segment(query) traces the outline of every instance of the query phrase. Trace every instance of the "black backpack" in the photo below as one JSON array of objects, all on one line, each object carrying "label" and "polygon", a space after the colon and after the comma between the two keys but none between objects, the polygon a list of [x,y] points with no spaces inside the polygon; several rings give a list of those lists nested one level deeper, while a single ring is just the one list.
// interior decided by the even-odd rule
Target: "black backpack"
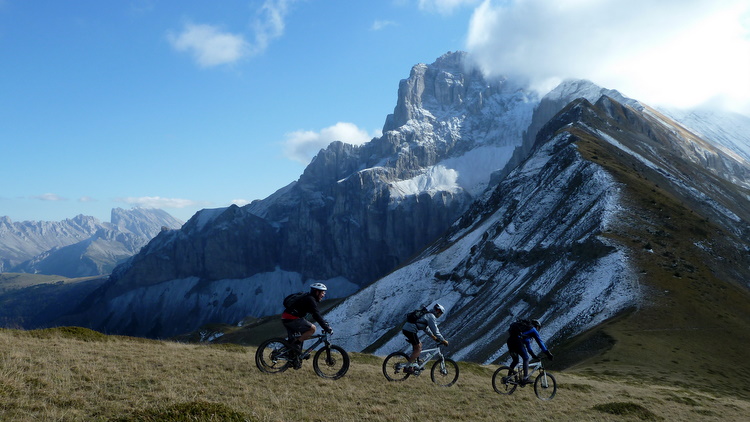
[{"label": "black backpack", "polygon": [[293,308],[297,301],[308,294],[309,293],[302,291],[304,292],[299,292],[291,294],[285,297],[283,301],[283,305],[285,309],[289,309]]},{"label": "black backpack", "polygon": [[519,319],[514,322],[510,324],[508,332],[513,336],[520,336],[524,332],[529,331],[533,326],[530,320],[524,319]]},{"label": "black backpack", "polygon": [[422,308],[412,311],[406,314],[406,318],[407,322],[411,323],[415,323],[426,314],[430,311],[427,308],[423,306]]}]

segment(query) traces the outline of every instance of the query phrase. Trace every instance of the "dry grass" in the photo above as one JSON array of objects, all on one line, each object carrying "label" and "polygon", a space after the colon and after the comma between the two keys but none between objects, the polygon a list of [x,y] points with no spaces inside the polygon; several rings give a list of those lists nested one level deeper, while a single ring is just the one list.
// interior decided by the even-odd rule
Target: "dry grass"
[{"label": "dry grass", "polygon": [[495,367],[460,362],[461,374],[457,384],[449,388],[435,387],[427,374],[399,383],[387,383],[381,372],[382,358],[364,354],[352,354],[352,365],[348,374],[338,381],[324,380],[315,376],[309,361],[299,370],[273,375],[259,373],[253,362],[254,348],[233,345],[205,346],[105,336],[84,329],[52,330],[40,331],[0,330],[0,420],[27,421],[93,421],[101,420],[138,421],[292,421],[350,421],[355,420],[388,421],[444,420],[489,421],[511,419],[571,421],[632,420],[743,420],[750,412],[749,400],[674,387],[650,385],[630,379],[595,376],[572,372],[556,372],[559,388],[557,397],[548,403],[536,399],[531,388],[520,389],[510,397],[497,395],[491,388],[491,376]]}]

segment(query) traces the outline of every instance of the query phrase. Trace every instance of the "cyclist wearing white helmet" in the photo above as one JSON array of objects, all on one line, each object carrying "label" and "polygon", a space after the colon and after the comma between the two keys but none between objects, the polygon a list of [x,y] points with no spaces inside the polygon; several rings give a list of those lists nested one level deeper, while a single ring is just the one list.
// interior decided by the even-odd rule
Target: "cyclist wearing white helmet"
[{"label": "cyclist wearing white helmet", "polygon": [[294,339],[294,345],[301,351],[303,342],[311,337],[316,332],[316,326],[304,318],[310,313],[314,320],[319,323],[325,332],[334,333],[327,321],[324,320],[320,314],[318,307],[318,303],[322,301],[328,288],[322,283],[313,283],[310,287],[310,292],[302,296],[285,309],[281,316],[282,322],[287,330],[290,339]]},{"label": "cyclist wearing white helmet", "polygon": [[447,346],[450,343],[443,337],[438,328],[436,320],[445,313],[445,308],[438,303],[434,305],[431,311],[425,312],[418,316],[415,323],[407,321],[402,328],[402,332],[406,338],[408,343],[412,344],[412,353],[409,358],[410,365],[404,371],[411,374],[418,365],[416,361],[422,350],[422,344],[417,334],[421,330],[428,334],[433,340],[438,341]]}]

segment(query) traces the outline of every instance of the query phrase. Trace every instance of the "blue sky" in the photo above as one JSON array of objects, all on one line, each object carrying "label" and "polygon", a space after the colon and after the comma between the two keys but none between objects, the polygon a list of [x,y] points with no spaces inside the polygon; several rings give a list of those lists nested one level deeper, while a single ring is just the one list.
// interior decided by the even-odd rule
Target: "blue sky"
[{"label": "blue sky", "polygon": [[469,50],[485,72],[527,78],[532,87],[544,91],[566,77],[585,78],[651,104],[723,106],[750,115],[750,5],[735,0],[626,0],[519,0],[511,1],[447,0],[223,0],[219,2],[140,0],[106,2],[98,0],[0,0],[0,213],[14,221],[35,220],[57,221],[84,213],[108,222],[111,208],[158,207],[185,221],[198,210],[261,199],[297,179],[312,156],[333,139],[358,144],[378,135],[387,114],[394,110],[399,80],[407,78],[414,63],[431,63],[446,51]]}]

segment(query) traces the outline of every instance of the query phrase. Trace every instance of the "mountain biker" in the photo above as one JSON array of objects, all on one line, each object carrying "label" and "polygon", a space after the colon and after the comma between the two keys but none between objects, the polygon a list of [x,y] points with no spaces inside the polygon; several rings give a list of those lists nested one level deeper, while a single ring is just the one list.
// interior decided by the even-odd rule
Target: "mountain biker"
[{"label": "mountain biker", "polygon": [[530,321],[522,320],[513,322],[510,326],[509,331],[510,335],[507,344],[512,360],[507,376],[504,381],[509,380],[515,372],[515,368],[518,363],[520,354],[523,361],[523,374],[522,385],[530,383],[528,374],[529,358],[529,354],[534,360],[539,358],[533,351],[531,347],[531,338],[535,340],[542,352],[546,354],[550,359],[554,358],[540,337],[539,332],[541,325],[538,320],[534,319]]},{"label": "mountain biker", "polygon": [[293,339],[293,346],[299,351],[303,350],[302,346],[305,340],[309,339],[316,331],[316,326],[304,318],[310,313],[314,320],[318,322],[325,332],[332,334],[333,331],[328,323],[321,317],[318,307],[318,303],[321,302],[327,291],[327,287],[322,283],[313,283],[310,287],[310,292],[298,299],[290,306],[285,309],[281,316],[282,322],[288,333],[290,339]]},{"label": "mountain biker", "polygon": [[422,350],[422,344],[418,336],[418,330],[424,330],[433,340],[438,341],[447,346],[449,343],[441,334],[435,320],[444,314],[445,308],[439,304],[435,304],[432,310],[419,317],[415,323],[407,322],[402,326],[402,332],[406,338],[408,343],[412,344],[412,352],[408,360],[410,365],[404,371],[408,373],[414,373],[414,368],[418,367],[417,359]]}]

